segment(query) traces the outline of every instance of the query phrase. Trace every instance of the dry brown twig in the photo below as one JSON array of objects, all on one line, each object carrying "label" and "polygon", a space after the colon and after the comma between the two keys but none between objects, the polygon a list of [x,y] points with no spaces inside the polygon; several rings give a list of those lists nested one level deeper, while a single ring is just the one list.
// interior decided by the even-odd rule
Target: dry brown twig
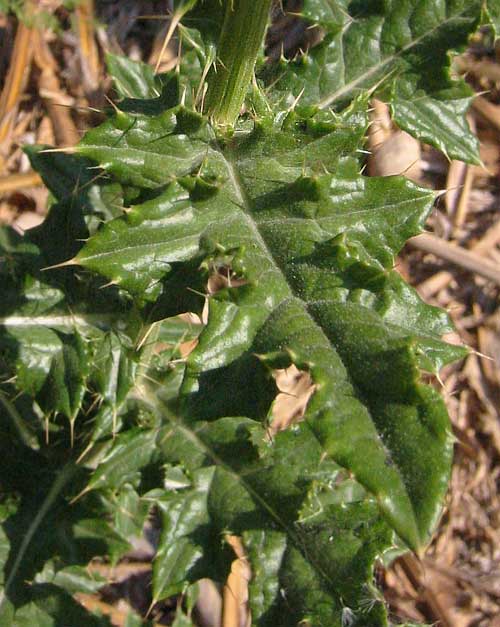
[{"label": "dry brown twig", "polygon": [[[453,223],[456,231],[462,227],[465,221],[467,214],[470,194],[474,180],[475,172],[474,167],[468,164],[463,164],[465,167],[463,174],[463,184],[459,187],[455,205],[450,207],[453,218]],[[448,190],[451,187],[450,174],[452,170],[453,163],[450,165],[447,183]],[[471,130],[475,132],[475,123],[473,118],[469,116],[469,122]],[[445,198],[448,199],[448,193]]]},{"label": "dry brown twig", "polygon": [[248,584],[251,578],[251,568],[240,537],[232,535],[227,535],[226,540],[236,554],[236,558],[232,563],[231,570],[223,590],[223,600],[222,627],[250,627],[251,621],[250,613],[248,607]]},{"label": "dry brown twig", "polygon": [[473,252],[456,245],[454,245],[429,233],[424,233],[410,239],[407,244],[424,252],[433,254],[447,261],[479,275],[499,285],[500,285],[500,267],[496,264]]},{"label": "dry brown twig", "polygon": [[482,116],[492,125],[498,130],[500,130],[500,106],[492,103],[484,97],[479,95],[475,98],[473,102],[473,106],[474,110]]},{"label": "dry brown twig", "polygon": [[42,179],[36,172],[30,171],[31,172],[12,174],[4,177],[0,177],[0,194],[10,193],[21,190],[28,187],[37,186],[42,184]]},{"label": "dry brown twig", "polygon": [[39,92],[45,104],[51,120],[56,143],[61,146],[72,146],[79,142],[80,137],[72,118],[70,111],[66,106],[62,106],[68,99],[61,86],[58,76],[58,67],[42,31],[35,31],[32,35],[33,41],[32,45],[36,53],[34,60],[40,70],[39,87]]},{"label": "dry brown twig", "polygon": [[433,620],[438,621],[441,627],[456,627],[455,617],[450,612],[446,605],[442,603],[432,586],[429,583],[429,573],[425,569],[424,565],[420,562],[411,553],[401,557],[399,561],[405,573],[421,600],[427,605],[429,615]]},{"label": "dry brown twig", "polygon": [[[420,282],[417,287],[419,293],[424,300],[432,297],[446,287],[453,278],[453,274],[443,269],[424,281]],[[471,247],[471,251],[478,255],[485,255],[494,250],[497,244],[500,240],[500,219],[492,226],[487,231],[480,240]]]},{"label": "dry brown twig", "polygon": [[[95,595],[82,593],[77,593],[75,596],[76,600],[84,607],[91,612],[97,612],[108,617],[113,625],[116,627],[124,627],[129,616],[129,612],[118,609],[116,607],[98,599]],[[161,627],[160,623],[152,623],[153,627]]]},{"label": "dry brown twig", "polygon": [[92,95],[99,88],[100,78],[100,65],[98,49],[96,44],[94,24],[94,0],[81,0],[76,9],[76,20],[79,45],[79,53],[82,70],[84,88],[87,95]]},{"label": "dry brown twig", "polygon": [[[18,106],[30,71],[33,51],[31,44],[31,40],[34,30],[25,22],[21,22],[18,26],[10,64],[0,99],[0,172],[4,170],[6,161],[12,141],[12,131],[15,123]],[[26,2],[27,18],[34,12],[32,2]]]}]

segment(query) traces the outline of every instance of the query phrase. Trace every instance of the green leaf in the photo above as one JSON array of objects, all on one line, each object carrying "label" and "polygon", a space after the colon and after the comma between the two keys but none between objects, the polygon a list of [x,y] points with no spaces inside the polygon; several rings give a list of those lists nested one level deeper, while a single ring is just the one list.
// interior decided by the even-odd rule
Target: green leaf
[{"label": "green leaf", "polygon": [[57,309],[63,296],[60,291],[31,280],[22,294],[27,304],[17,308],[16,315],[5,315],[0,319],[4,332],[0,334],[0,344],[11,353],[16,355],[17,388],[37,397],[41,406],[46,413],[61,413],[73,420],[81,406],[83,398],[87,373],[87,352],[82,338],[76,330],[75,320],[69,313],[60,315]]},{"label": "green leaf", "polygon": [[57,570],[53,562],[47,562],[41,572],[36,575],[35,582],[39,584],[50,583],[63,589],[72,594],[79,592],[91,594],[95,593],[101,588],[107,584],[107,579],[96,573],[90,573],[88,568],[80,566],[70,566]]},{"label": "green leaf", "polygon": [[140,537],[143,531],[144,525],[150,510],[150,503],[142,499],[136,491],[131,485],[125,484],[118,494],[110,509],[115,512],[114,519],[114,529],[124,538]]},{"label": "green leaf", "polygon": [[224,8],[223,3],[218,0],[204,0],[193,2],[182,0],[176,3],[181,10],[186,6],[189,10],[182,21],[182,24],[186,26],[201,36],[201,40],[205,46],[211,46],[215,47],[218,42],[224,16]]},{"label": "green leaf", "polygon": [[137,472],[149,462],[154,454],[154,449],[157,433],[153,430],[145,430],[133,429],[117,436],[112,447],[93,474],[86,490],[109,487],[118,488],[126,483],[133,482],[137,477]]},{"label": "green leaf", "polygon": [[160,78],[155,75],[153,67],[147,64],[135,61],[123,56],[107,53],[106,58],[107,69],[113,79],[114,85],[120,97],[124,98],[145,99],[153,99],[160,96],[162,87]]},{"label": "green leaf", "polygon": [[153,595],[159,599],[182,590],[184,584],[204,576],[223,582],[232,559],[228,549],[224,550],[224,534],[241,534],[253,569],[250,591],[254,619],[258,625],[290,625],[309,619],[313,625],[342,625],[342,610],[347,603],[358,615],[359,625],[386,625],[385,609],[373,596],[368,586],[373,558],[390,541],[391,533],[379,515],[376,504],[365,500],[364,490],[349,490],[339,468],[328,464],[319,472],[317,468],[322,450],[309,428],[304,425],[277,435],[272,445],[264,443],[265,428],[256,421],[228,417],[217,422],[193,425],[180,421],[171,421],[175,431],[158,440],[163,453],[167,458],[184,457],[184,448],[191,451],[189,458],[191,485],[166,494],[158,501],[163,517],[163,531],[153,569]]},{"label": "green leaf", "polygon": [[[432,195],[401,179],[368,179],[358,175],[355,162],[342,160],[343,153],[354,149],[364,127],[354,112],[329,120],[300,119],[291,115],[275,127],[261,125],[231,141],[218,145],[210,127],[195,115],[178,108],[153,118],[138,117],[133,129],[140,129],[144,165],[134,168],[133,176],[149,188],[156,175],[156,185],[167,184],[164,192],[108,224],[85,244],[75,261],[97,271],[144,298],[159,295],[162,279],[173,265],[203,257],[208,269],[224,263],[247,282],[243,287],[225,290],[210,300],[209,323],[188,363],[183,391],[187,415],[195,417],[222,416],[242,412],[265,419],[266,405],[245,396],[244,380],[262,376],[276,351],[287,354],[289,362],[309,371],[318,388],[306,416],[327,454],[350,470],[378,499],[381,509],[399,534],[414,548],[426,541],[439,510],[433,505],[445,486],[450,457],[450,434],[441,404],[418,384],[418,353],[430,357],[441,333],[448,328],[444,317],[417,300],[398,297],[398,281],[390,271],[395,255],[407,238],[418,232],[432,204]],[[114,119],[92,133],[78,148],[84,155],[105,160],[119,120]],[[134,130],[122,138],[122,148],[109,166],[122,184],[131,177],[130,160],[136,152]],[[443,460],[417,489],[412,484],[420,449],[416,441]],[[409,429],[392,421],[394,403],[413,425],[415,457],[401,454],[401,443]],[[191,162],[191,177],[186,177],[186,162],[170,159],[168,169],[156,170],[155,161],[171,151],[203,156],[203,165]],[[418,317],[426,318],[427,337],[419,337]],[[229,385],[238,391],[229,398],[223,387]],[[177,181],[167,185],[168,178],[177,175]],[[366,340],[359,342],[361,328]]]},{"label": "green leaf", "polygon": [[[58,467],[56,473],[52,460],[42,460],[40,455],[28,455],[21,449],[15,450],[14,463],[10,463],[8,448],[2,437],[0,443],[2,482],[7,493],[14,490],[19,494],[16,501],[11,500],[3,506],[0,519],[2,544],[2,569],[5,579],[0,596],[0,605],[4,612],[11,602],[20,612],[21,616],[30,614],[38,590],[71,591],[95,588],[96,582],[82,569],[94,556],[108,554],[115,559],[128,549],[128,544],[114,532],[106,521],[107,513],[100,505],[99,501],[88,499],[86,504],[68,505],[66,496],[73,481],[81,482],[76,468],[70,465]],[[20,480],[19,475],[24,471],[28,475],[26,483]],[[10,448],[16,448],[14,442],[9,442]],[[34,582],[26,587],[26,581]]]},{"label": "green leaf", "polygon": [[[185,465],[192,486],[161,498],[163,533],[154,569],[154,594],[157,600],[183,590],[184,584],[206,575],[223,582],[229,560],[225,551],[212,552],[226,532],[243,534],[249,545],[279,542],[267,535],[274,529],[283,552],[284,567],[255,585],[255,613],[262,625],[272,623],[288,593],[296,600],[296,621],[310,619],[314,625],[341,624],[343,612],[359,612],[362,625],[385,625],[385,610],[374,600],[368,613],[362,609],[374,557],[391,544],[387,523],[415,550],[427,542],[436,522],[449,475],[453,439],[440,397],[419,382],[419,366],[435,370],[458,354],[440,342],[440,335],[450,329],[446,315],[423,304],[392,270],[395,256],[408,238],[419,231],[432,205],[433,195],[402,179],[371,179],[360,176],[358,162],[350,156],[360,146],[367,123],[357,104],[341,115],[290,113],[263,120],[225,140],[198,115],[179,106],[154,117],[138,116],[123,134],[119,115],[91,133],[78,148],[82,155],[99,160],[119,182],[155,190],[151,198],[133,205],[123,216],[111,221],[87,241],[73,262],[102,274],[134,295],[139,303],[166,298],[171,284],[189,291],[193,281],[193,263],[202,277],[228,272],[228,286],[209,298],[208,323],[187,362],[178,410],[182,416],[166,434],[131,432],[118,437],[109,456],[97,468],[87,488],[117,487],[154,460],[153,447],[167,463]],[[315,390],[301,425],[267,443],[276,389],[270,370],[292,364],[310,374]],[[339,527],[340,546],[328,544],[338,505],[328,504],[311,514],[313,522],[300,527],[306,505],[317,491],[314,468],[322,458],[335,462],[322,481],[331,485],[341,466],[349,471],[374,500],[364,495]],[[358,569],[359,586],[340,594],[336,574]],[[143,401],[171,421],[172,414],[154,398],[158,393],[143,386]],[[307,548],[310,537],[320,538],[316,555]],[[362,533],[353,521],[366,514],[367,521]],[[299,571],[309,573],[294,586]],[[232,493],[230,505],[221,495]]]},{"label": "green leaf", "polygon": [[[340,109],[362,90],[373,90],[392,105],[396,123],[415,136],[445,151],[450,158],[479,164],[478,144],[465,119],[465,113],[472,93],[463,82],[450,79],[450,51],[462,51],[480,24],[482,3],[478,0],[447,0],[443,2],[412,0],[399,3],[360,2],[356,0],[305,0],[302,14],[311,24],[320,26],[325,36],[319,44],[297,59],[266,68],[263,77],[272,87],[272,98],[280,97],[283,104],[290,105],[300,94],[300,103]],[[456,90],[463,94],[457,97]]]},{"label": "green leaf", "polygon": [[[209,497],[211,480],[213,479],[214,468],[202,469],[195,480],[195,484],[188,494],[182,491],[177,495],[173,495],[160,504],[162,512],[163,529],[158,551],[155,557],[153,573],[153,593],[156,600],[166,598],[183,590],[186,579],[193,582],[205,576],[205,571],[201,569],[197,563],[201,560],[210,562],[210,555],[206,550],[214,540],[217,544],[217,538],[212,538],[209,532],[201,535],[209,520],[207,509],[207,501]],[[192,572],[193,568],[198,568],[198,572]],[[215,578],[220,579],[219,573],[215,571],[218,576]],[[211,570],[205,565],[206,570]]]},{"label": "green leaf", "polygon": [[113,78],[114,83],[119,99],[119,109],[125,112],[145,113],[156,114],[174,105],[178,101],[180,89],[187,87],[189,80],[185,80],[184,75],[161,74],[156,75],[152,67],[144,63],[108,53],[106,57],[107,68]]},{"label": "green leaf", "polygon": [[[77,149],[78,153],[84,154],[100,163],[101,168],[115,175],[128,184],[148,189],[154,189],[169,182],[172,177],[190,173],[202,164],[210,136],[202,117],[192,112],[182,109],[174,110],[170,109],[155,117],[147,118],[142,116],[123,113],[112,118],[96,129],[89,131]],[[136,164],[142,159],[147,159],[147,168],[137,168]],[[164,154],[168,154],[172,157],[165,162]],[[145,134],[148,139],[146,145],[144,141]],[[106,142],[101,141],[104,135]]]},{"label": "green leaf", "polygon": [[[31,146],[25,148],[32,165],[41,175],[45,183],[54,196],[55,202],[51,204],[48,215],[40,226],[30,230],[28,234],[29,240],[36,244],[40,253],[44,258],[44,267],[57,264],[64,261],[76,253],[85,239],[99,227],[103,220],[118,216],[122,211],[122,190],[116,183],[112,183],[91,167],[90,162],[73,155],[45,152],[41,146]],[[57,248],[50,244],[54,241],[58,241]]]},{"label": "green leaf", "polygon": [[[131,358],[130,341],[114,339],[113,354],[109,355],[109,338],[119,338],[110,331],[124,325],[125,312],[130,308],[116,293],[109,289],[104,292],[91,276],[86,282],[71,269],[67,272],[43,271],[44,260],[39,247],[25,238],[21,240],[7,230],[0,232],[6,236],[0,243],[0,252],[4,257],[4,262],[0,267],[0,275],[6,290],[6,297],[0,306],[0,357],[7,362],[5,378],[14,377],[17,390],[31,396],[37,403],[46,417],[60,413],[73,422],[88,398],[88,385],[95,385],[106,405],[113,411],[124,401],[126,381],[131,386],[130,372],[135,367]],[[39,233],[42,239],[51,234],[43,226]],[[30,233],[30,240],[38,239]],[[133,314],[127,323],[133,321]]]},{"label": "green leaf", "polygon": [[496,36],[498,37],[500,30],[500,3],[496,0],[489,0],[484,3],[484,9],[488,18],[494,29]]},{"label": "green leaf", "polygon": [[35,625],[42,627],[59,627],[63,625],[88,625],[88,627],[109,627],[111,624],[107,618],[95,616],[88,612],[69,595],[56,586],[48,584],[36,584],[31,587],[31,599],[16,611],[11,623],[12,627],[31,627]]},{"label": "green leaf", "polygon": [[[258,565],[250,589],[252,608],[257,615],[266,617],[260,621],[260,625],[289,625],[301,620],[309,620],[312,625],[333,625],[341,627],[350,619],[352,624],[368,626],[387,624],[383,604],[371,595],[366,582],[370,580],[371,565],[379,544],[387,541],[387,531],[370,504],[361,503],[346,507],[330,507],[323,519],[318,519],[303,526],[300,547],[291,545],[283,533],[249,531],[244,538],[251,562]],[[274,602],[276,597],[281,599],[277,608]],[[331,589],[335,589],[338,593],[332,598]]]},{"label": "green leaf", "polygon": [[112,331],[106,333],[94,354],[96,368],[94,372],[93,383],[102,400],[112,406],[120,405],[125,399],[135,379],[137,364],[135,360],[129,338],[122,334]]},{"label": "green leaf", "polygon": [[[0,268],[7,295],[0,307],[0,365],[5,368],[4,379],[14,378],[16,390],[33,397],[46,419],[54,414],[63,414],[73,424],[80,410],[84,410],[87,423],[91,411],[93,431],[80,438],[79,429],[83,427],[81,418],[77,423],[76,436],[83,444],[99,440],[118,429],[131,395],[137,394],[140,381],[139,362],[144,366],[157,357],[147,346],[136,348],[145,326],[137,312],[112,288],[101,289],[103,282],[89,276],[81,277],[74,269],[42,271],[38,267],[43,264],[38,247],[21,242],[8,231],[0,231],[13,239],[0,243],[6,262]],[[174,356],[177,343],[184,337],[194,337],[189,325],[179,320],[159,324],[161,341],[172,343],[169,355]],[[24,438],[26,442],[33,436],[9,398],[15,394],[8,390],[0,397],[17,431],[25,429]],[[26,266],[41,277],[36,279],[23,271]],[[168,366],[168,355],[162,355],[163,365],[158,363],[158,369]],[[44,425],[50,430],[53,425]]]},{"label": "green leaf", "polygon": [[[98,325],[104,320],[79,314],[68,305],[62,291],[27,276],[18,293],[9,292],[13,302],[7,300],[0,309],[0,348],[15,365],[16,385],[18,389],[36,398],[45,415],[60,413],[73,421],[81,407],[86,393],[89,371],[90,349],[87,341],[91,339],[97,343],[102,333]],[[10,314],[14,307],[15,313]]]},{"label": "green leaf", "polygon": [[[440,341],[451,325],[446,314],[425,304],[392,268],[405,241],[422,229],[435,195],[401,178],[367,178],[361,173],[369,100],[374,92],[390,104],[396,123],[450,155],[472,161],[478,156],[464,117],[471,93],[449,75],[449,56],[464,46],[478,24],[494,16],[497,2],[409,0],[399,4],[348,0],[304,0],[303,15],[323,30],[323,40],[306,54],[259,71],[267,93],[256,84],[234,129],[223,130],[201,112],[209,66],[217,58],[224,6],[217,1],[189,1],[172,4],[183,49],[189,48],[177,72],[158,77],[146,66],[111,56],[107,59],[121,99],[103,124],[86,135],[72,156],[31,147],[27,153],[53,194],[45,223],[22,238],[0,228],[0,275],[4,296],[0,309],[0,472],[5,495],[0,506],[0,554],[4,591],[0,601],[0,622],[13,625],[108,624],[81,609],[69,595],[78,590],[96,591],[102,582],[86,575],[85,566],[98,554],[116,564],[154,507],[163,524],[151,582],[155,601],[180,593],[186,602],[176,614],[176,624],[190,624],[196,581],[207,576],[223,585],[235,558],[226,537],[239,536],[247,554],[252,575],[249,585],[252,622],[259,626],[302,624],[314,627],[388,627],[387,611],[372,582],[375,559],[406,546],[418,551],[430,540],[448,484],[453,439],[444,406],[435,389],[422,383],[421,370],[433,373],[465,352]],[[313,387],[303,416],[282,429],[278,425],[279,401],[276,371],[293,366],[308,377]],[[77,428],[72,448],[65,420],[47,421],[48,414],[64,414]]]},{"label": "green leaf", "polygon": [[8,559],[10,548],[10,544],[8,536],[3,526],[5,521],[11,516],[15,514],[18,505],[13,498],[4,500],[0,507],[0,525],[1,523],[0,532],[0,583],[3,589],[5,582],[5,566]]},{"label": "green leaf", "polygon": [[396,93],[391,101],[391,108],[394,119],[400,128],[423,141],[438,148],[450,159],[458,159],[471,163],[480,163],[479,156],[479,146],[477,138],[471,131],[466,116],[473,99],[467,88],[463,97],[450,97],[445,93],[442,97],[436,93],[432,98],[423,93],[414,93],[412,97],[402,98]]}]

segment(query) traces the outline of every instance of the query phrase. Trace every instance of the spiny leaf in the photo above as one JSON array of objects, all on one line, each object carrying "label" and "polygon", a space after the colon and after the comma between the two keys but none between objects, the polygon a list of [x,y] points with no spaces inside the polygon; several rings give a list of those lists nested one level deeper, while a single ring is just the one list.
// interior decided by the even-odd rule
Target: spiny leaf
[{"label": "spiny leaf", "polygon": [[98,573],[89,572],[88,568],[80,566],[69,566],[58,570],[53,562],[50,561],[45,564],[43,569],[35,578],[35,583],[40,584],[52,584],[72,594],[79,592],[84,592],[88,594],[94,594],[107,583],[107,579]]},{"label": "spiny leaf", "polygon": [[119,100],[118,106],[120,110],[127,112],[158,114],[177,103],[179,99],[180,92],[188,86],[189,80],[184,78],[185,73],[172,75],[171,73],[156,75],[152,67],[147,64],[116,55],[108,54],[106,58],[108,69],[113,78]]},{"label": "spiny leaf", "polygon": [[106,58],[107,68],[113,79],[114,84],[120,98],[129,98],[149,100],[156,98],[160,96],[162,87],[160,77],[155,76],[154,69],[148,64],[135,61],[123,56],[107,53]]},{"label": "spiny leaf", "polygon": [[81,405],[84,393],[87,374],[87,352],[82,338],[77,331],[77,320],[67,312],[61,311],[60,304],[64,297],[60,291],[29,279],[21,297],[27,303],[17,309],[15,314],[8,316],[8,308],[2,308],[0,343],[3,351],[8,351],[12,359],[16,361],[17,388],[37,398],[47,413],[59,412],[73,419]]},{"label": "spiny leaf", "polygon": [[[193,418],[214,418],[240,413],[265,420],[273,388],[257,401],[246,395],[249,381],[262,379],[274,353],[288,354],[288,362],[308,371],[317,387],[305,417],[327,454],[351,471],[376,497],[385,516],[410,546],[416,548],[425,542],[437,516],[436,499],[444,490],[450,458],[450,434],[439,399],[423,391],[418,381],[418,352],[433,363],[433,351],[441,358],[438,335],[448,328],[445,317],[418,301],[399,297],[399,283],[390,270],[396,253],[408,237],[419,231],[434,197],[402,179],[367,179],[357,174],[356,163],[341,156],[355,149],[365,125],[354,109],[338,119],[303,119],[291,114],[276,126],[257,123],[254,129],[223,143],[202,119],[182,109],[173,109],[151,119],[138,115],[129,133],[121,136],[120,152],[107,165],[120,182],[167,185],[157,198],[133,207],[125,217],[112,221],[86,243],[75,261],[104,275],[143,298],[157,297],[172,265],[204,258],[207,268],[225,264],[246,283],[242,287],[224,290],[209,300],[209,323],[188,362],[183,389],[185,413]],[[106,160],[120,121],[115,118],[93,132],[78,148],[84,155]],[[415,464],[420,464],[420,445],[443,461],[415,487]],[[169,159],[167,168],[156,170],[156,161],[175,151],[190,155],[192,161]],[[403,426],[391,418],[396,406],[409,422]],[[141,137],[141,164],[129,168]],[[413,440],[403,454],[402,442],[412,424]]]},{"label": "spiny leaf", "polygon": [[[185,591],[202,576],[225,582],[234,556],[225,539],[238,535],[249,558],[252,622],[260,626],[302,624],[318,627],[387,627],[386,609],[373,589],[373,562],[387,551],[406,545],[418,551],[427,542],[439,516],[449,474],[452,438],[444,406],[436,392],[421,382],[421,368],[434,372],[464,352],[439,340],[450,327],[446,314],[424,304],[393,270],[396,255],[408,237],[420,232],[434,196],[401,178],[369,179],[360,174],[368,104],[373,91],[388,101],[398,124],[455,157],[476,160],[476,149],[463,117],[471,93],[449,77],[449,52],[462,48],[482,18],[497,15],[496,0],[384,3],[353,0],[305,0],[303,15],[324,30],[324,39],[309,53],[261,72],[268,96],[255,86],[233,132],[224,134],[200,113],[206,73],[214,60],[224,7],[216,0],[173,4],[175,19],[189,9],[178,36],[190,49],[176,76],[155,77],[147,67],[110,57],[123,97],[104,124],[87,134],[72,156],[31,149],[28,154],[55,196],[45,223],[22,239],[0,229],[0,276],[7,295],[1,305],[1,362],[0,465],[2,484],[13,497],[1,505],[0,559],[10,586],[0,608],[0,623],[18,624],[94,624],[65,592],[96,587],[80,570],[97,553],[116,563],[154,505],[162,518],[162,533],[153,568],[154,600]],[[302,419],[279,431],[276,371],[292,365],[311,379],[311,396]],[[44,412],[62,412],[82,426],[72,450],[65,438],[39,438]],[[193,330],[173,315],[194,312],[207,322]],[[191,623],[192,597],[175,621]],[[188,335],[193,341],[190,351],[178,349]]]},{"label": "spiny leaf", "polygon": [[471,131],[466,116],[473,99],[466,87],[462,97],[458,94],[455,96],[444,93],[442,98],[436,94],[430,97],[423,92],[405,98],[396,93],[391,101],[391,108],[394,119],[400,128],[417,137],[423,142],[434,146],[439,149],[450,159],[459,159],[471,163],[479,163],[478,151],[479,147],[476,136]]},{"label": "spiny leaf", "polygon": [[[3,584],[0,596],[0,617],[10,614],[9,625],[24,625],[31,615],[35,624],[59,625],[66,620],[82,621],[86,618],[88,623],[75,622],[74,624],[93,624],[93,617],[77,604],[72,605],[72,599],[63,590],[73,591],[87,589],[91,586],[91,577],[81,567],[87,566],[89,560],[98,555],[109,554],[114,560],[123,553],[129,546],[106,522],[107,511],[99,507],[99,502],[89,499],[85,505],[69,507],[65,499],[69,483],[80,478],[73,466],[59,466],[56,473],[53,468],[49,468],[52,462],[45,457],[45,467],[41,461],[41,456],[28,455],[19,448],[14,463],[4,465],[4,461],[10,454],[3,437],[0,441],[3,489],[9,492],[14,487],[21,491],[17,499],[6,501],[0,511]],[[66,608],[69,616],[63,617],[45,594],[49,590],[51,599],[53,593]],[[28,487],[18,479],[23,470],[32,478]],[[15,448],[15,441],[9,441],[9,449]],[[28,579],[31,585],[24,585]]]},{"label": "spiny leaf", "polygon": [[362,90],[373,89],[391,104],[396,123],[417,137],[443,150],[449,157],[479,164],[477,140],[468,127],[464,116],[473,93],[463,82],[450,79],[449,50],[462,50],[480,23],[482,0],[448,0],[438,3],[430,1],[410,0],[400,3],[359,2],[355,0],[306,0],[302,11],[305,18],[323,31],[324,37],[319,44],[290,62],[283,61],[276,66],[268,66],[263,73],[264,80],[271,85],[270,96],[290,105],[300,93],[300,103],[340,109]]},{"label": "spiny leaf", "polygon": [[104,488],[110,486],[117,488],[136,479],[139,470],[149,463],[154,454],[154,445],[158,434],[153,430],[130,430],[125,433],[118,435],[111,449],[102,461],[92,477],[87,489]]},{"label": "spiny leaf", "polygon": [[183,582],[207,576],[220,581],[225,579],[231,558],[224,549],[224,534],[241,534],[253,569],[251,589],[251,603],[255,623],[261,625],[288,625],[309,619],[313,625],[342,625],[342,608],[348,604],[355,612],[360,625],[386,625],[385,611],[367,587],[374,555],[390,543],[391,533],[379,515],[375,503],[366,500],[362,488],[349,492],[348,484],[338,467],[329,463],[318,467],[322,449],[307,425],[299,425],[294,431],[277,434],[273,443],[264,443],[265,428],[256,421],[227,417],[211,423],[173,422],[174,431],[158,440],[162,455],[169,459],[184,458],[184,449],[191,451],[186,471],[192,486],[164,496],[160,501],[164,524],[153,572],[154,597],[160,599],[182,589]]}]

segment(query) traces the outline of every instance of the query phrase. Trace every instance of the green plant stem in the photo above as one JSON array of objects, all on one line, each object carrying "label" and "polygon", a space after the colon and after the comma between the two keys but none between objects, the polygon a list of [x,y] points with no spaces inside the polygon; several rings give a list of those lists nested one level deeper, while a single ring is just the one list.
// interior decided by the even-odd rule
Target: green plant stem
[{"label": "green plant stem", "polygon": [[8,599],[8,592],[16,576],[28,548],[40,525],[47,514],[60,495],[66,485],[73,479],[78,467],[69,462],[61,471],[56,478],[24,537],[11,570],[7,577],[3,590],[0,594],[0,609],[7,597]]},{"label": "green plant stem", "polygon": [[225,16],[217,52],[217,59],[208,79],[207,109],[214,122],[223,126],[232,125],[236,119],[244,100],[248,87],[253,75],[256,59],[263,42],[268,21],[269,13],[272,0],[227,0]]}]

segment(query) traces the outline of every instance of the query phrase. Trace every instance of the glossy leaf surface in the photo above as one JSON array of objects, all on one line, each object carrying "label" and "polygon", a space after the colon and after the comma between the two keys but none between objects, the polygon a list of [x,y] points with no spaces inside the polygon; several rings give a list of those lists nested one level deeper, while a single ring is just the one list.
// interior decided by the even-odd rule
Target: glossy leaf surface
[{"label": "glossy leaf surface", "polygon": [[[402,2],[389,2],[346,0],[305,0],[303,11],[304,17],[323,32],[323,40],[305,55],[266,70],[263,75],[271,85],[273,98],[281,94],[281,102],[290,104],[300,95],[301,104],[317,104],[321,107],[342,108],[365,89],[373,91],[391,105],[396,123],[416,137],[441,149],[451,158],[479,164],[477,140],[471,132],[465,117],[472,93],[463,82],[451,79],[449,51],[462,50],[480,23],[482,4],[480,0],[445,1],[423,0],[406,0]],[[497,10],[498,3],[493,1],[490,8],[490,16]]]},{"label": "glossy leaf surface", "polygon": [[[122,184],[135,184],[154,191],[153,198],[132,206],[124,216],[109,222],[85,244],[73,262],[101,273],[144,303],[168,296],[170,282],[184,275],[189,282],[193,262],[208,275],[224,267],[237,284],[210,296],[207,325],[187,363],[178,408],[183,427],[198,441],[206,419],[218,436],[201,445],[201,452],[222,464],[211,471],[210,487],[194,488],[193,497],[181,493],[166,502],[164,539],[157,560],[157,594],[162,597],[182,588],[183,577],[217,576],[205,550],[225,528],[233,529],[241,516],[256,516],[262,526],[267,515],[286,522],[282,541],[287,547],[303,540],[290,538],[289,523],[297,524],[311,485],[299,456],[291,472],[289,450],[286,464],[254,450],[254,437],[264,446],[267,422],[273,420],[272,401],[276,393],[270,369],[292,364],[309,372],[316,388],[298,432],[314,450],[315,459],[329,459],[348,470],[373,498],[387,523],[415,550],[425,543],[440,511],[437,505],[446,490],[452,438],[443,406],[436,393],[419,383],[419,364],[433,370],[460,353],[438,340],[449,327],[445,315],[423,304],[392,270],[395,255],[408,237],[418,232],[433,202],[432,195],[401,179],[368,179],[360,175],[357,161],[347,156],[359,146],[366,123],[355,107],[341,116],[302,118],[294,113],[263,121],[229,139],[221,139],[202,117],[181,107],[152,118],[138,116],[124,126],[121,114],[86,136],[78,151],[99,162]],[[235,461],[233,448],[222,445],[235,415],[246,416],[254,425]],[[232,492],[237,508],[224,516],[221,502],[211,509],[222,519],[213,523],[207,510],[212,490]],[[243,476],[266,475],[266,486],[241,480],[239,462],[246,459]],[[193,464],[188,455],[177,457],[166,454],[169,463]],[[209,534],[194,544],[186,539],[202,532]],[[289,435],[277,434],[270,447],[276,446]],[[108,145],[121,145],[111,160]],[[177,510],[173,537],[168,531]],[[223,470],[236,464],[236,476]],[[189,515],[191,497],[196,516]]]},{"label": "glossy leaf surface", "polygon": [[[498,16],[497,2],[305,0],[302,15],[322,30],[322,40],[305,55],[261,69],[246,106],[233,130],[219,128],[201,111],[206,77],[214,59],[224,11],[218,1],[197,2],[173,2],[174,16],[184,18],[178,32],[187,53],[178,71],[158,76],[147,66],[109,55],[108,61],[119,99],[103,124],[87,133],[72,155],[26,150],[53,195],[46,221],[21,239],[8,229],[0,230],[0,278],[6,295],[0,306],[0,472],[6,495],[0,505],[1,620],[14,625],[109,624],[75,604],[72,594],[97,592],[102,582],[84,570],[90,559],[103,555],[114,565],[154,511],[162,527],[152,568],[153,601],[183,594],[174,625],[191,625],[196,582],[206,576],[224,585],[235,557],[228,540],[236,536],[244,547],[252,574],[248,592],[253,626],[387,627],[387,610],[373,583],[374,562],[396,546],[421,551],[434,531],[448,483],[453,439],[443,402],[433,387],[423,384],[421,371],[433,373],[466,352],[440,340],[451,327],[445,313],[424,303],[393,268],[405,240],[421,231],[435,196],[400,177],[368,178],[362,172],[370,96],[375,92],[388,101],[398,125],[455,158],[477,161],[477,148],[464,119],[471,93],[449,75],[449,53],[462,48],[483,18]],[[293,366],[309,377],[312,389],[303,417],[280,426],[277,372]],[[135,614],[129,624],[142,624]]]}]

